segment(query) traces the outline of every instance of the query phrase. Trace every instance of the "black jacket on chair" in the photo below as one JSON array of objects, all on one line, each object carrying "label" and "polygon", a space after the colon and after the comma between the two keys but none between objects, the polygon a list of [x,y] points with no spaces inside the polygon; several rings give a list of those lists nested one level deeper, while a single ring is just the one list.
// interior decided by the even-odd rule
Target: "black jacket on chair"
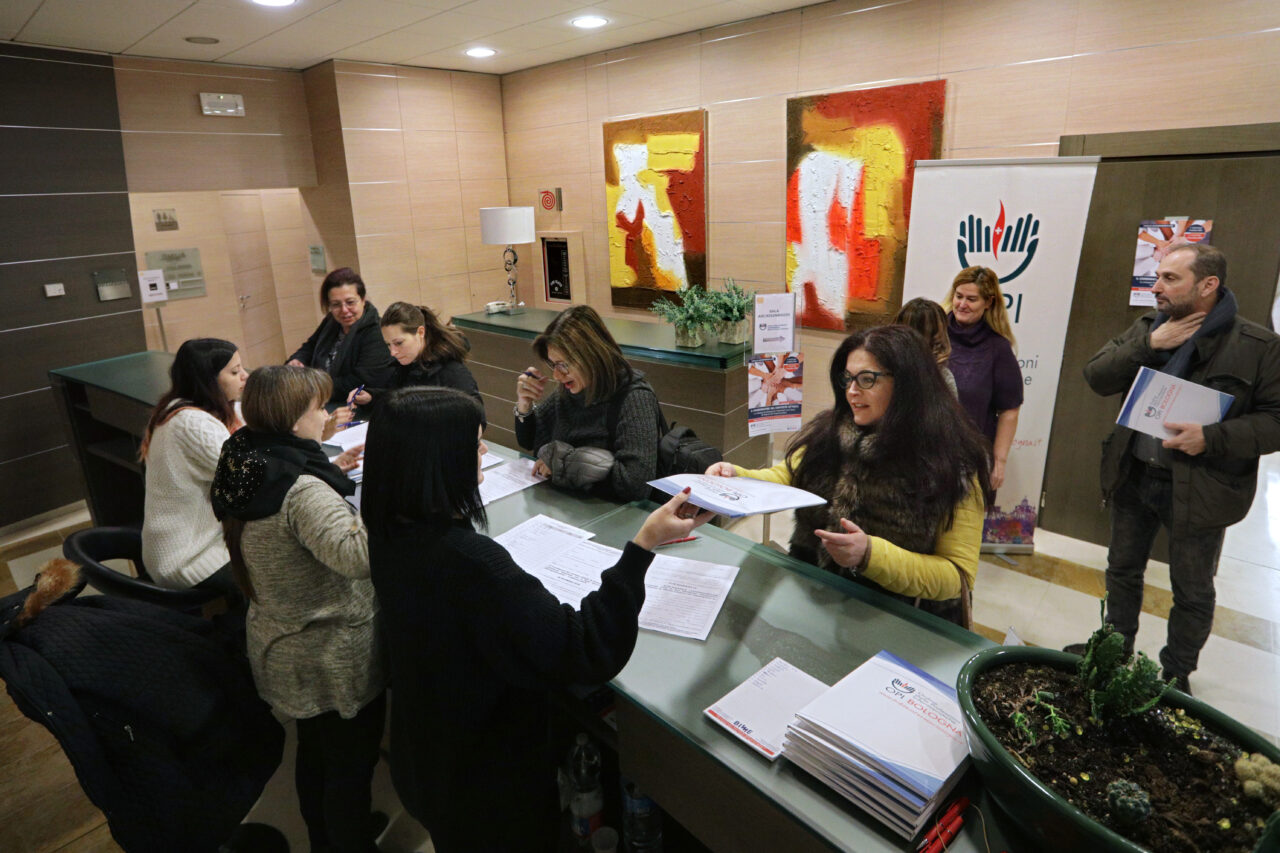
[{"label": "black jacket on chair", "polygon": [[0,599],[0,675],[20,711],[56,736],[89,799],[105,814],[113,838],[128,853],[215,852],[234,832],[281,761],[283,729],[257,694],[246,661],[231,650],[208,621],[158,606],[110,596],[65,597],[20,628],[17,618],[31,588]]},{"label": "black jacket on chair", "polygon": [[[333,379],[333,391],[329,402],[341,405],[351,391],[362,384],[374,388],[383,388],[389,385],[394,374],[395,363],[381,334],[379,313],[371,302],[366,301],[363,314],[344,339],[328,371]],[[304,344],[286,360],[297,360],[308,366],[318,366],[319,359],[330,350],[341,331],[341,326],[330,314],[326,315],[317,328]]]}]

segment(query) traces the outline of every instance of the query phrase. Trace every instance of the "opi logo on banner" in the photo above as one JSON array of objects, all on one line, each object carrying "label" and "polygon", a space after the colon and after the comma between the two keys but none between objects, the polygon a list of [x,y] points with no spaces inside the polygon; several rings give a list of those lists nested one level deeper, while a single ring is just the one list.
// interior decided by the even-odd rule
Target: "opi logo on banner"
[{"label": "opi logo on banner", "polygon": [[1036,253],[1040,222],[1032,212],[1019,218],[1011,225],[1007,224],[1005,208],[1002,201],[994,225],[984,223],[982,217],[971,214],[960,220],[958,228],[957,249],[961,269],[976,265],[988,266],[995,271],[1003,285],[1014,280],[1028,268]]}]

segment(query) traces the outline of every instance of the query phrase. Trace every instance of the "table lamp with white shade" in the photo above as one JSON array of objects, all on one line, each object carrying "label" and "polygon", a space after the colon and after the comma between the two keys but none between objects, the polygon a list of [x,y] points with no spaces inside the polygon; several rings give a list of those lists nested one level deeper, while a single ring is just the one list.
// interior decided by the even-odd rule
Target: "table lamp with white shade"
[{"label": "table lamp with white shade", "polygon": [[481,242],[488,245],[505,245],[503,256],[505,269],[508,273],[509,298],[504,307],[495,307],[502,303],[490,303],[486,310],[490,313],[501,313],[514,314],[523,312],[523,304],[518,301],[516,286],[518,257],[512,245],[533,243],[536,239],[534,208],[530,206],[492,207],[480,208]]}]

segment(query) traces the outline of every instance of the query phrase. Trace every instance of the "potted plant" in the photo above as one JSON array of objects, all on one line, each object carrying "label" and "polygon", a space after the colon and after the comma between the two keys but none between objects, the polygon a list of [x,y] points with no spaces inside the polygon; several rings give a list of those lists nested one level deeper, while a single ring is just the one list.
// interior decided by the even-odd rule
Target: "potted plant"
[{"label": "potted plant", "polygon": [[679,301],[673,301],[665,297],[657,300],[651,305],[649,310],[675,326],[676,345],[680,347],[696,348],[705,344],[704,329],[716,322],[710,298],[705,289],[685,285],[678,290]]},{"label": "potted plant", "polygon": [[745,290],[736,284],[732,278],[726,278],[724,291],[715,291],[709,294],[717,321],[716,325],[720,343],[727,344],[741,344],[746,342],[750,333],[750,323],[749,316],[754,300],[754,294]]},{"label": "potted plant", "polygon": [[1135,657],[1125,655],[1122,637],[1106,624],[1089,640],[1084,657],[1039,647],[995,647],[978,652],[960,671],[957,690],[971,756],[992,798],[1038,840],[1038,850],[1140,853],[1147,851],[1275,851],[1280,849],[1280,786],[1263,797],[1258,777],[1280,771],[1280,749],[1250,729],[1208,705],[1159,681],[1157,665],[1141,653]]}]

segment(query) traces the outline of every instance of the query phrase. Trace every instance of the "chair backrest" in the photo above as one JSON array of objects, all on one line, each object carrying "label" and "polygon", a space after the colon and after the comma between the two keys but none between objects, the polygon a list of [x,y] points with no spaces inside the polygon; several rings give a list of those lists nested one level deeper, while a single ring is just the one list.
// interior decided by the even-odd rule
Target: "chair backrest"
[{"label": "chair backrest", "polygon": [[[149,579],[141,558],[141,531],[131,527],[99,527],[75,531],[64,541],[63,554],[67,559],[81,566],[90,586],[102,593],[130,598],[184,611],[198,610],[205,604],[220,597],[219,592],[195,588],[176,590],[160,587]],[[138,567],[140,578],[135,578],[107,566],[104,561],[114,559],[128,559]]]}]

